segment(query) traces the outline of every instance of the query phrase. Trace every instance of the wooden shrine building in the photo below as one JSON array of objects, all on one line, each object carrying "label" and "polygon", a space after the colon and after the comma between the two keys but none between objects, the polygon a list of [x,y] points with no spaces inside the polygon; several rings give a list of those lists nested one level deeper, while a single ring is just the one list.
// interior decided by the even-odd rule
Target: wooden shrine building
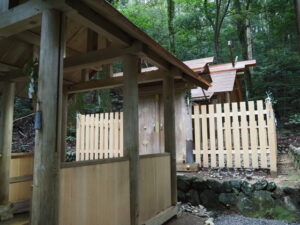
[{"label": "wooden shrine building", "polygon": [[[175,136],[174,85],[182,80],[206,89],[211,85],[187,66],[164,49],[123,16],[104,0],[0,0],[0,90],[1,96],[0,117],[0,218],[5,219],[12,210],[9,199],[9,173],[11,154],[14,96],[27,96],[29,77],[23,72],[24,64],[35,58],[39,58],[38,85],[36,112],[36,133],[34,159],[33,189],[30,224],[35,225],[84,225],[122,225],[161,224],[176,214],[177,195],[176,190],[176,151]],[[64,162],[67,112],[68,99],[75,93],[96,89],[116,87],[123,86],[124,98],[124,157],[69,163]],[[138,84],[151,82],[155,80],[163,83],[162,91],[164,111],[164,153],[139,156],[139,147]],[[91,80],[94,74],[101,70],[111,71],[111,64],[117,61],[122,62],[124,77],[109,76],[98,80]],[[155,71],[141,73],[141,59],[157,67]]]}]

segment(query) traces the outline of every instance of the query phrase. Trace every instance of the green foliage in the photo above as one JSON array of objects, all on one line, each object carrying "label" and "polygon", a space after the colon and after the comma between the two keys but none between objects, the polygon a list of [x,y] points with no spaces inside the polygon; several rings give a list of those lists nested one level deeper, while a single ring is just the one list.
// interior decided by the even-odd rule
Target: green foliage
[{"label": "green foliage", "polygon": [[296,222],[296,220],[295,213],[289,211],[283,207],[279,205],[277,205],[273,208],[269,209],[265,211],[259,211],[255,212],[252,216],[256,218],[265,218],[277,220],[282,220],[290,222]]}]

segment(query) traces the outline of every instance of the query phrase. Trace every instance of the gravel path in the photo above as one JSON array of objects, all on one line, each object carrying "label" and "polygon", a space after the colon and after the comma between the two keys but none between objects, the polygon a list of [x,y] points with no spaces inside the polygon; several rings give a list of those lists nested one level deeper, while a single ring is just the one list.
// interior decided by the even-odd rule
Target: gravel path
[{"label": "gravel path", "polygon": [[300,225],[300,224],[295,223],[291,223],[282,221],[269,220],[263,219],[258,219],[248,218],[241,216],[233,216],[225,215],[219,217],[214,221],[215,223],[215,225]]}]

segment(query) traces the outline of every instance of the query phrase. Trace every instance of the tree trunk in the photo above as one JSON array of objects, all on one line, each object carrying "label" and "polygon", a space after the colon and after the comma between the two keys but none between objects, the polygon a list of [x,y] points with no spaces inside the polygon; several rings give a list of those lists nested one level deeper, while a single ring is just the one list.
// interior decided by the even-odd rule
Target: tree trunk
[{"label": "tree trunk", "polygon": [[168,25],[169,37],[169,41],[170,51],[173,53],[175,53],[175,35],[174,24],[175,8],[174,0],[167,0],[168,10]]},{"label": "tree trunk", "polygon": [[297,30],[298,32],[298,51],[300,51],[300,0],[294,0],[296,15]]}]

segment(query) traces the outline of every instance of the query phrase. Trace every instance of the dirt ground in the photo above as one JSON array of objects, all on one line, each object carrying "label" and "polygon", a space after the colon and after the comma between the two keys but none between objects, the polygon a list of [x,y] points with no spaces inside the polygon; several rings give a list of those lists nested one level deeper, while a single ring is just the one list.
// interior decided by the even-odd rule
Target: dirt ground
[{"label": "dirt ground", "polygon": [[204,225],[207,218],[201,218],[193,215],[187,214],[189,213],[185,213],[180,216],[176,217],[178,218],[173,218],[173,219],[166,223],[164,224],[167,225]]}]

